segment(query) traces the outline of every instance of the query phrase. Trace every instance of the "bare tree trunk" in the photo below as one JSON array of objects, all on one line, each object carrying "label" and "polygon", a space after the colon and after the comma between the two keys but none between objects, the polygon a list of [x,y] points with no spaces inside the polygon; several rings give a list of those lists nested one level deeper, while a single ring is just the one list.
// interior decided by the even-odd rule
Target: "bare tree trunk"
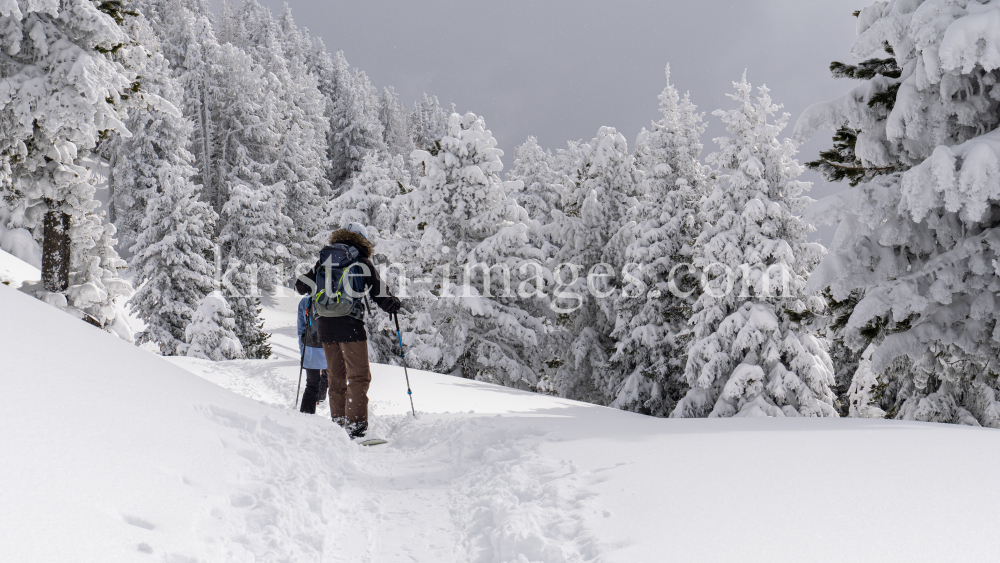
[{"label": "bare tree trunk", "polygon": [[42,265],[42,279],[45,289],[51,292],[63,292],[68,286],[71,255],[70,229],[71,225],[71,216],[58,209],[49,201],[50,210],[44,215],[43,236],[44,234]]},{"label": "bare tree trunk", "polygon": [[212,141],[211,137],[210,118],[205,86],[202,81],[198,95],[198,126],[200,127],[202,144],[201,148],[202,158],[202,181],[205,197],[216,210],[216,212],[221,214],[221,208],[219,198],[217,193],[218,187],[214,181],[210,157]]},{"label": "bare tree trunk", "polygon": [[117,215],[116,194],[116,190],[114,173],[117,162],[117,150],[112,150],[110,156],[108,180],[109,191],[108,204],[108,221],[113,224],[116,224],[118,219]]}]

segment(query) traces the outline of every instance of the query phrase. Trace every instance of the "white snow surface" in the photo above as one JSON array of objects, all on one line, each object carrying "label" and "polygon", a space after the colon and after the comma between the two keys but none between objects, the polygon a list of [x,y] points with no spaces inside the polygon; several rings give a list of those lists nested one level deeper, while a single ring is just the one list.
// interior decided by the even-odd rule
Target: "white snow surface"
[{"label": "white snow surface", "polygon": [[502,563],[716,561],[991,561],[1000,545],[993,528],[1000,517],[1000,492],[993,485],[1000,456],[1000,432],[941,424],[855,419],[659,419],[432,373],[410,371],[418,418],[411,417],[401,368],[374,365],[371,434],[387,438],[390,444],[366,449],[353,443],[325,416],[292,412],[298,368],[296,359],[215,362],[180,357],[168,362],[9,287],[0,286],[0,525],[0,559],[13,562],[94,561],[230,562],[234,561],[453,562]]},{"label": "white snow surface", "polygon": [[37,281],[41,279],[41,274],[38,268],[0,249],[0,282],[15,288],[19,287],[24,281]]}]

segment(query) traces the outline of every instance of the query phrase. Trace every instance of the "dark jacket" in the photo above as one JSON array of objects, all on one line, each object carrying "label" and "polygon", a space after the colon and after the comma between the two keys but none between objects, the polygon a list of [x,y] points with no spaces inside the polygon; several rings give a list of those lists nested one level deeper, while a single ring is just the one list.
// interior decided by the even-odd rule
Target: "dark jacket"
[{"label": "dark jacket", "polygon": [[[380,278],[371,260],[373,249],[369,241],[360,235],[345,229],[340,229],[332,233],[328,244],[343,243],[355,247],[359,252],[359,262],[367,267],[368,275],[363,277],[364,289],[370,300],[383,310],[388,310],[397,299]],[[320,341],[324,343],[367,341],[367,336],[363,320],[347,316],[343,317],[318,317],[318,329]],[[317,271],[320,266],[318,261],[314,267],[296,280],[295,289],[301,295],[311,294],[315,285]],[[314,283],[312,287],[301,278],[306,278]]]}]

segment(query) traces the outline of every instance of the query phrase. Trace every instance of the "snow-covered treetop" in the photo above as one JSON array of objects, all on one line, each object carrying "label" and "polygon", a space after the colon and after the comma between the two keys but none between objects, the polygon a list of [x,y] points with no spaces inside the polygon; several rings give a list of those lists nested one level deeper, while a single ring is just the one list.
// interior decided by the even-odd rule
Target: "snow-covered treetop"
[{"label": "snow-covered treetop", "polygon": [[405,194],[411,189],[409,173],[401,156],[367,154],[363,158],[362,170],[352,179],[350,187],[328,204],[326,214],[333,225],[345,226],[354,221],[374,228],[386,234],[394,230],[400,230],[400,226],[396,222],[395,214],[390,207],[394,198]]},{"label": "snow-covered treetop", "polygon": [[702,120],[703,114],[699,114],[687,93],[682,99],[674,85],[670,83],[670,70],[668,65],[666,71],[667,85],[659,96],[661,119],[652,123],[652,130],[641,129],[636,141],[635,155],[640,166],[644,168],[651,182],[650,190],[654,198],[674,188],[678,179],[683,178],[692,185],[702,183],[705,178],[704,168],[697,160],[703,148],[700,138],[706,127]]},{"label": "snow-covered treetop", "polygon": [[593,196],[605,203],[605,218],[611,233],[617,232],[629,211],[637,207],[637,198],[645,194],[647,187],[642,173],[636,169],[636,158],[629,153],[627,142],[622,134],[612,127],[602,127],[598,130],[597,137],[590,142],[582,145],[582,161],[580,171],[582,178],[575,195],[581,206],[586,199]]},{"label": "snow-covered treetop", "polygon": [[798,196],[811,184],[795,180],[803,172],[803,168],[793,157],[797,150],[795,145],[789,138],[779,142],[778,136],[786,125],[789,115],[785,113],[769,121],[783,106],[773,104],[766,86],[758,87],[758,96],[751,96],[751,85],[747,82],[745,73],[740,82],[734,82],[736,93],[726,95],[738,103],[740,107],[729,110],[716,110],[713,114],[721,119],[733,137],[720,137],[715,139],[720,149],[706,158],[708,162],[729,173],[721,179],[735,189],[727,191],[727,195],[746,201],[753,198],[765,198],[786,203],[791,212],[799,212],[809,201]]},{"label": "snow-covered treetop", "polygon": [[433,151],[416,150],[410,155],[414,165],[423,167],[424,175],[420,180],[420,190],[424,199],[424,212],[442,222],[439,228],[453,236],[466,231],[470,219],[488,210],[505,199],[505,191],[499,175],[504,167],[500,159],[503,155],[490,131],[486,129],[484,119],[470,112],[464,115],[454,113],[449,117],[447,134],[438,142],[440,146]]},{"label": "snow-covered treetop", "polygon": [[[699,237],[698,244],[702,249],[696,257],[696,266],[706,267],[715,262],[734,268],[749,267],[743,281],[758,289],[763,281],[776,275],[769,267],[779,263],[794,277],[781,299],[801,300],[806,277],[819,257],[819,248],[806,242],[805,236],[811,228],[796,216],[811,200],[801,194],[811,183],[796,180],[803,170],[794,157],[797,148],[791,140],[778,141],[778,136],[787,122],[788,114],[771,119],[782,106],[773,104],[765,85],[760,87],[755,98],[744,73],[742,80],[733,84],[737,91],[729,96],[740,106],[731,110],[718,110],[713,113],[722,119],[732,137],[716,138],[719,150],[706,159],[721,170],[720,182],[701,204],[710,226]],[[733,291],[723,299],[736,299]]]},{"label": "snow-covered treetop", "polygon": [[532,218],[545,222],[551,211],[558,208],[567,194],[567,187],[573,185],[572,180],[564,175],[558,168],[555,158],[551,152],[539,146],[535,137],[529,137],[526,141],[515,149],[513,163],[506,176],[507,182],[521,182],[521,189],[516,195],[517,200],[529,213]]},{"label": "snow-covered treetop", "polygon": [[446,133],[448,120],[451,113],[455,113],[455,107],[452,103],[450,112],[444,109],[440,104],[436,96],[428,96],[424,94],[422,100],[414,103],[410,117],[414,143],[418,149],[428,149]]}]

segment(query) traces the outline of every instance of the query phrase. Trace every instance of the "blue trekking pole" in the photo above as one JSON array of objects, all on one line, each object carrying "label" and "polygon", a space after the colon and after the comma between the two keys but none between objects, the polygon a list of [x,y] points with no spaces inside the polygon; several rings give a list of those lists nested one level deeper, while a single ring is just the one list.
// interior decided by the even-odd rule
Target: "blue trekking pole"
[{"label": "blue trekking pole", "polygon": [[411,408],[414,418],[416,418],[414,405],[413,404],[412,392],[408,378],[408,374],[402,340],[400,327],[398,317],[398,313],[394,314],[396,329],[397,327],[397,335],[400,348],[400,355],[403,362],[404,374],[406,379],[407,389],[407,393],[409,396],[411,404]]},{"label": "blue trekking pole", "polygon": [[299,395],[301,390],[302,374],[304,367],[304,351],[305,347],[303,342],[302,350],[300,356],[300,368],[296,398],[293,407],[294,408],[298,405],[299,399]]}]

